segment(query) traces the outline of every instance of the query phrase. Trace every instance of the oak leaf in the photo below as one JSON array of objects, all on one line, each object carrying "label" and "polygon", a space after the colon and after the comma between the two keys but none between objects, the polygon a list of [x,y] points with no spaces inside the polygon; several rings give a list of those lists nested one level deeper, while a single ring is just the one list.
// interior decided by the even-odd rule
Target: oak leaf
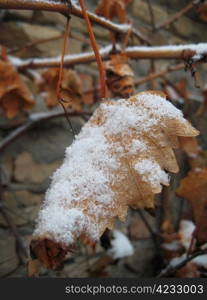
[{"label": "oak leaf", "polygon": [[126,23],[127,19],[126,13],[126,9],[127,5],[133,0],[101,0],[98,5],[95,11],[96,14],[100,16],[104,17],[111,20],[116,17],[118,18],[120,23]]},{"label": "oak leaf", "polygon": [[178,278],[200,278],[200,273],[198,265],[192,261],[189,262],[183,267],[176,271],[175,277]]},{"label": "oak leaf", "polygon": [[207,151],[203,150],[195,137],[179,137],[180,146],[181,150],[185,152],[187,154],[188,162],[190,166],[191,171],[199,169],[203,169],[207,167]]},{"label": "oak leaf", "polygon": [[200,19],[206,22],[207,22],[207,4],[206,0],[203,4],[199,5],[198,11]]},{"label": "oak leaf", "polygon": [[178,196],[185,198],[190,201],[192,208],[196,226],[195,235],[199,244],[203,244],[203,243],[207,242],[207,168],[203,169],[197,169],[188,173],[187,177],[182,180],[176,192]]},{"label": "oak leaf", "polygon": [[130,96],[134,93],[134,73],[128,62],[128,58],[124,55],[120,54],[115,54],[117,55],[111,55],[109,59],[105,64],[106,74],[107,79],[106,82],[109,89],[114,97],[121,97],[126,98]]},{"label": "oak leaf", "polygon": [[30,92],[25,85],[22,80],[20,76],[16,70],[9,61],[0,61],[0,73],[1,74],[0,79],[0,106],[4,113],[7,118],[13,118],[23,111],[27,111],[31,109],[35,103]]},{"label": "oak leaf", "polygon": [[[124,221],[127,214],[128,207],[154,208],[154,194],[160,193],[162,189],[161,184],[169,185],[169,176],[164,170],[172,172],[179,172],[173,149],[176,143],[177,136],[194,136],[198,133],[183,116],[181,112],[165,99],[163,92],[150,91],[140,93],[127,99],[114,100],[102,102],[91,118],[84,126],[74,142],[66,151],[66,156],[62,166],[54,173],[50,188],[47,192],[45,200],[39,215],[31,246],[33,252],[45,266],[55,268],[63,259],[62,255],[79,242],[95,244],[106,229],[112,229],[116,218]],[[56,243],[60,255],[52,257],[53,248]],[[40,251],[44,242],[44,259]],[[52,241],[51,245],[47,241]]]},{"label": "oak leaf", "polygon": [[200,106],[196,114],[197,114],[198,117],[201,117],[206,113],[207,109],[207,85],[205,85],[202,91],[203,97],[203,101]]},{"label": "oak leaf", "polygon": [[[63,70],[61,85],[61,99],[63,100],[63,104],[66,108],[68,107],[72,108],[77,111],[81,110],[82,97],[82,93],[81,82],[76,72],[72,70],[67,70]],[[40,90],[44,91],[44,98],[46,103],[49,108],[51,108],[58,105],[59,103],[57,97],[57,85],[59,77],[59,68],[51,68],[46,71],[42,74],[43,80],[41,84],[40,85]]]},{"label": "oak leaf", "polygon": [[189,157],[192,156],[196,156],[201,152],[201,148],[198,143],[197,139],[194,137],[180,137],[179,140],[181,150],[185,152]]}]

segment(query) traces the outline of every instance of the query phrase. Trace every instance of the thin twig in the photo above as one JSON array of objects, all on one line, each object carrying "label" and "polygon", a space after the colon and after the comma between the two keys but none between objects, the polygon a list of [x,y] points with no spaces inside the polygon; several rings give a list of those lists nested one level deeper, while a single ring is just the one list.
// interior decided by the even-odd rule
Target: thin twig
[{"label": "thin twig", "polygon": [[[17,244],[17,245],[26,259],[28,256],[28,254],[25,247],[23,242],[17,230],[16,226],[13,222],[9,215],[7,213],[5,209],[4,208],[3,204],[1,204],[0,207],[0,212],[2,216],[8,225],[12,232],[16,240]],[[19,258],[21,259],[21,257],[19,254]],[[2,200],[0,201],[2,202]]]},{"label": "thin twig", "polygon": [[68,114],[68,113],[64,105],[64,100],[61,96],[61,85],[63,77],[64,60],[65,52],[66,52],[67,40],[69,33],[70,16],[68,14],[67,18],[64,35],[63,42],[63,46],[61,55],[61,59],[60,63],[58,80],[57,85],[57,89],[56,87],[57,93],[57,99],[59,103],[62,107],[65,113],[66,118],[73,136],[74,139],[75,137],[75,132],[69,117]]},{"label": "thin twig", "polygon": [[157,235],[155,231],[154,233],[154,231],[146,218],[141,209],[137,209],[137,212],[145,225],[149,232],[150,232],[151,236],[153,239],[156,238]]},{"label": "thin twig", "polygon": [[203,249],[205,250],[201,250],[194,253],[184,259],[179,263],[177,265],[173,266],[170,264],[163,270],[158,274],[157,278],[166,277],[173,275],[174,273],[183,267],[189,262],[195,258],[201,255],[207,254],[207,249]]},{"label": "thin twig", "polygon": [[138,86],[143,84],[156,78],[162,77],[163,76],[169,73],[181,70],[185,68],[185,66],[182,62],[181,64],[173,65],[175,66],[170,66],[163,70],[155,73],[152,73],[146,76],[136,80],[135,82],[135,86]]},{"label": "thin twig", "polygon": [[101,97],[104,98],[106,97],[106,90],[105,73],[105,69],[102,60],[101,56],[99,53],[99,51],[94,34],[92,28],[89,17],[84,4],[84,0],[79,0],[80,5],[82,9],[82,13],[87,27],[89,36],[91,41],[91,45],[93,49],[97,64],[98,65],[100,82],[101,90]]},{"label": "thin twig", "polygon": [[[20,236],[16,226],[12,219],[8,214],[6,210],[4,205],[3,192],[3,187],[1,177],[2,179],[2,168],[0,168],[0,213],[10,229],[16,240],[17,246],[17,252],[20,262],[24,262],[24,259],[28,257],[28,254],[24,244]],[[23,254],[23,258],[21,255],[18,251],[22,251],[20,252]]]},{"label": "thin twig", "polygon": [[[151,2],[151,0],[147,0],[148,9],[150,17],[151,25],[153,31],[155,28],[155,19],[153,10]],[[150,63],[150,74],[153,73],[155,73],[156,69],[156,68],[154,60],[151,60]],[[150,82],[150,88],[155,90],[156,88],[156,81],[155,79],[151,79]]]},{"label": "thin twig", "polygon": [[45,43],[46,43],[60,39],[64,36],[63,35],[62,33],[58,35],[53,37],[41,39],[31,42],[25,45],[20,47],[16,47],[12,49],[9,49],[7,52],[7,54],[11,54],[10,55],[16,52],[22,51],[22,52],[29,49],[30,48],[35,46],[38,45]]},{"label": "thin twig", "polygon": [[151,0],[147,0],[148,9],[150,16],[152,28],[154,31],[155,27],[156,29],[155,18],[151,2]]},{"label": "thin twig", "polygon": [[[0,9],[13,9],[24,10],[45,11],[49,11],[63,13],[61,14],[67,15],[68,13],[68,6],[62,1],[52,1],[40,0],[36,1],[34,0],[30,0],[24,1],[26,0],[0,0]],[[111,31],[117,32],[122,34],[127,32],[129,26],[126,24],[117,24],[108,20],[104,18],[102,18],[93,13],[88,12],[88,14],[91,21],[96,24],[101,26]],[[72,7],[71,13],[76,16],[82,18],[83,18],[83,16],[81,8],[73,3],[71,3],[71,9]],[[140,38],[144,38],[141,34]]]},{"label": "thin twig", "polygon": [[196,0],[192,0],[194,1],[189,2],[186,6],[176,13],[170,17],[160,24],[158,24],[155,28],[155,30],[158,30],[162,29],[167,26],[171,24],[177,20],[182,16],[185,14],[196,5],[197,5],[202,1]]},{"label": "thin twig", "polygon": [[[15,140],[29,129],[40,122],[56,118],[65,116],[65,112],[63,111],[56,111],[56,112],[36,113],[30,114],[28,118],[28,121],[12,131],[11,133],[2,140],[1,139],[0,146],[0,152],[1,152],[10,144]],[[71,117],[80,116],[80,117],[86,115],[90,116],[90,113],[84,111],[82,112],[73,112],[69,113],[70,118]]]}]

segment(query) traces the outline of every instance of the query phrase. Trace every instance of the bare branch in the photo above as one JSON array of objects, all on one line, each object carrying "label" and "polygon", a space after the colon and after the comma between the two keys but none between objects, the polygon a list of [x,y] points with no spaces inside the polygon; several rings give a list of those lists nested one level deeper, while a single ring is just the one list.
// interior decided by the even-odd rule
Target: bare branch
[{"label": "bare branch", "polygon": [[183,15],[186,13],[196,5],[200,4],[202,2],[199,0],[194,0],[190,2],[186,5],[186,6],[176,13],[170,17],[162,23],[156,26],[155,25],[155,30],[159,30],[171,24],[177,20]]},{"label": "bare branch", "polygon": [[[65,112],[63,111],[55,111],[55,112],[35,113],[29,115],[28,120],[28,121],[12,131],[11,133],[0,142],[0,152],[1,152],[10,144],[15,140],[21,135],[26,132],[29,128],[33,127],[34,125],[40,122],[48,120],[59,117],[65,116]],[[90,113],[84,111],[82,112],[72,112],[68,114],[70,117],[79,116],[90,116]]]},{"label": "bare branch", "polygon": [[181,70],[185,68],[185,64],[181,63],[173,66],[170,66],[163,70],[159,71],[155,73],[151,73],[148,75],[142,78],[136,80],[135,82],[135,86],[138,86],[143,84],[154,79],[161,77],[169,73]]},{"label": "bare branch", "polygon": [[147,0],[148,9],[150,16],[152,28],[154,31],[155,27],[156,29],[155,18],[151,2],[151,0]]},{"label": "bare branch", "polygon": [[[132,59],[170,59],[191,60],[192,62],[203,61],[205,62],[207,58],[207,43],[202,43],[204,44],[169,46],[141,46],[129,47],[125,49],[122,53]],[[11,61],[19,70],[23,70],[27,68],[35,69],[40,68],[58,67],[60,63],[61,58],[59,55],[58,57],[48,58],[34,58],[22,60],[11,57]],[[88,63],[95,61],[95,56],[93,52],[87,52],[82,54],[74,55],[66,55],[64,59],[64,67],[70,67],[74,65]],[[99,50],[102,59],[107,59],[112,49],[110,45]],[[116,49],[121,48],[117,44]]]},{"label": "bare branch", "polygon": [[201,255],[207,254],[207,249],[205,249],[196,252],[189,256],[188,256],[185,258],[179,263],[174,266],[173,266],[170,264],[163,270],[158,274],[157,278],[166,277],[168,277],[172,275],[177,271],[183,267],[189,262],[193,260],[195,258]]},{"label": "bare branch", "polygon": [[[39,1],[31,0],[26,0],[28,1],[22,0],[0,0],[0,9],[9,9],[30,10],[34,10],[58,12],[67,16],[69,12],[69,7],[63,2],[59,1],[37,0]],[[130,27],[130,24],[117,24],[95,14],[88,11],[88,14],[90,21],[107,29],[121,34],[126,34]],[[78,5],[71,3],[71,14],[78,17],[83,18],[83,15],[81,9]],[[142,41],[148,44],[151,44],[147,37],[145,37],[142,33],[137,30],[133,29],[132,33]]]},{"label": "bare branch", "polygon": [[106,81],[105,76],[106,78],[105,70],[101,56],[99,52],[99,48],[97,44],[93,30],[91,24],[89,17],[86,10],[84,0],[79,0],[79,1],[82,11],[87,28],[89,36],[91,43],[92,49],[93,47],[94,54],[97,64],[99,71],[99,76],[101,91],[100,89],[101,97],[101,98],[105,98],[106,96]]}]

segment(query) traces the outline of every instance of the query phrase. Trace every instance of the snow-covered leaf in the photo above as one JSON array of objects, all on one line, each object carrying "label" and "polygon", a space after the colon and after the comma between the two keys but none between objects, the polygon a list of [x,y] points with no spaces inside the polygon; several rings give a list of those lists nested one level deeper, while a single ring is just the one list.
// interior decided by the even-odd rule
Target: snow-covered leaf
[{"label": "snow-covered leaf", "polygon": [[[161,192],[162,188],[161,184],[169,185],[169,177],[166,171],[177,172],[178,168],[174,153],[172,148],[177,144],[177,136],[196,136],[199,132],[191,126],[189,122],[185,120],[181,112],[166,100],[162,92],[150,91],[137,94],[127,99],[104,101],[95,112],[89,121],[82,129],[72,145],[66,149],[65,159],[61,167],[54,173],[51,185],[46,194],[46,198],[40,211],[38,221],[31,246],[36,255],[41,259],[38,255],[38,243],[46,239],[57,243],[67,250],[79,241],[95,243],[107,228],[112,229],[116,218],[124,221],[127,214],[128,206],[147,208],[154,208],[154,194]],[[56,258],[53,263],[50,255],[50,263],[45,266],[54,267],[58,264]],[[52,253],[51,249],[47,248],[48,252]]]}]

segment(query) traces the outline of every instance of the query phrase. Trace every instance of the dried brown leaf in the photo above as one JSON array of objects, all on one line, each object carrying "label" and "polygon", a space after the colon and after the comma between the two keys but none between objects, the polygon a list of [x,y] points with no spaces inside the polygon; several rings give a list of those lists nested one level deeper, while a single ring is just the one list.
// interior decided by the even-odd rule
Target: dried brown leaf
[{"label": "dried brown leaf", "polygon": [[98,5],[95,11],[96,14],[100,16],[104,17],[111,20],[116,17],[118,18],[120,23],[126,23],[127,19],[126,10],[126,8],[131,1],[132,3],[132,0],[101,0]]},{"label": "dried brown leaf", "polygon": [[207,242],[207,168],[205,169],[200,169],[193,171],[189,172],[187,176],[181,182],[179,187],[176,192],[178,196],[185,198],[190,201],[192,208],[196,225],[195,237],[200,244]]},{"label": "dried brown leaf", "polygon": [[0,80],[0,106],[4,113],[7,118],[13,118],[23,111],[27,111],[31,109],[35,103],[29,91],[16,70],[9,61],[0,61],[0,75],[1,73]]},{"label": "dried brown leaf", "polygon": [[[67,108],[68,107],[69,107],[75,110],[80,111],[81,110],[82,98],[82,91],[81,82],[76,72],[72,70],[63,70],[63,72],[61,84],[61,93],[60,93],[63,105]],[[43,78],[43,82],[40,85],[40,89],[46,93],[45,96],[45,101],[48,107],[51,108],[58,105],[59,103],[57,97],[57,86],[59,75],[59,68],[51,68],[46,71],[42,74]]]},{"label": "dried brown leaf", "polygon": [[[67,250],[79,240],[85,243],[94,244],[107,228],[112,230],[116,217],[124,221],[127,214],[128,206],[154,208],[154,194],[160,193],[162,188],[161,184],[168,185],[168,176],[162,169],[172,172],[177,172],[178,168],[173,149],[175,136],[194,136],[198,133],[174,106],[164,98],[163,92],[149,91],[133,96],[126,100],[122,99],[118,101],[105,101],[101,104],[75,141],[72,147],[67,150],[68,156],[60,169],[55,173],[45,204],[40,212],[38,224],[35,232],[33,241],[36,255],[46,265],[53,268],[59,264]],[[53,256],[52,247],[57,247],[58,255]],[[45,245],[50,240],[52,241],[51,245]],[[72,190],[73,196],[69,195]]]},{"label": "dried brown leaf", "polygon": [[175,272],[177,273],[175,274],[176,278],[200,278],[200,274],[198,266],[193,262],[188,262],[185,266]]},{"label": "dried brown leaf", "polygon": [[199,6],[198,11],[200,19],[206,22],[207,22],[207,2],[205,2]]},{"label": "dried brown leaf", "polygon": [[120,54],[115,54],[117,55],[111,55],[109,59],[105,64],[106,74],[107,79],[106,81],[107,85],[113,96],[126,98],[130,96],[134,93],[134,73],[128,62],[128,58],[124,55]]},{"label": "dried brown leaf", "polygon": [[207,109],[207,86],[205,86],[202,92],[203,96],[203,101],[200,106],[196,114],[197,114],[198,117],[204,117],[202,116],[206,113]]},{"label": "dried brown leaf", "polygon": [[186,153],[189,157],[194,157],[198,155],[201,151],[201,147],[200,147],[196,138],[194,137],[179,137],[180,149]]}]

